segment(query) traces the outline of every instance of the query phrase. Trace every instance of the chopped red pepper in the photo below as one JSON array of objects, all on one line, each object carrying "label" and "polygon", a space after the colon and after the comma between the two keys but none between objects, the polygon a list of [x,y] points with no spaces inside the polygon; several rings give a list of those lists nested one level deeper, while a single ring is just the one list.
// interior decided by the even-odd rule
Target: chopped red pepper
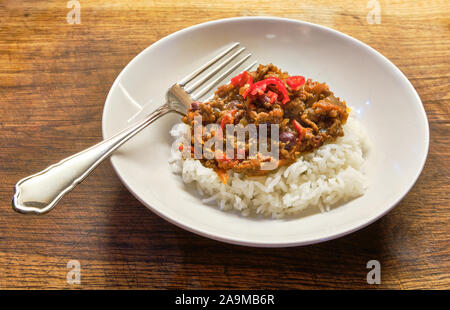
[{"label": "chopped red pepper", "polygon": [[252,77],[250,76],[248,85],[246,90],[243,92],[242,97],[245,99],[249,93],[252,87],[253,83]]},{"label": "chopped red pepper", "polygon": [[232,124],[234,121],[234,114],[238,111],[236,110],[231,110],[223,116],[221,122],[220,127],[221,125],[222,131],[225,128],[226,124]]},{"label": "chopped red pepper", "polygon": [[267,87],[267,83],[266,80],[262,80],[253,84],[251,88],[250,94],[254,96],[257,95],[263,95]]},{"label": "chopped red pepper", "polygon": [[301,142],[302,139],[306,133],[307,130],[299,123],[294,119],[293,118],[292,122],[294,126],[298,133],[297,142]]},{"label": "chopped red pepper", "polygon": [[[278,78],[274,77],[270,77],[266,79],[253,83],[253,79],[251,75],[245,70],[244,72],[236,76],[231,79],[231,84],[235,87],[247,87],[241,96],[245,99],[250,93],[253,96],[259,95],[263,95],[266,91],[268,85],[275,85],[278,91],[282,94],[283,98],[281,103],[284,104],[290,101],[289,95],[285,86],[283,82]],[[279,95],[271,91],[269,92],[272,93],[267,95],[271,98],[270,102],[272,103],[275,102]]]},{"label": "chopped red pepper", "polygon": [[183,144],[180,144],[178,148],[178,149],[180,152],[183,151]]},{"label": "chopped red pepper", "polygon": [[250,91],[253,84],[253,79],[251,75],[246,71],[244,71],[244,72],[236,76],[231,79],[231,84],[235,87],[240,87],[240,88],[245,86],[248,88],[242,93],[242,97],[245,99]]},{"label": "chopped red pepper", "polygon": [[239,74],[231,79],[231,84],[236,87],[239,86],[241,86],[241,83],[244,77],[244,74],[247,72],[242,72],[244,73]]},{"label": "chopped red pepper", "polygon": [[258,95],[262,95],[264,94],[266,90],[268,85],[275,85],[277,89],[283,96],[282,102],[280,103],[284,104],[290,101],[289,95],[286,88],[284,84],[279,78],[273,77],[269,77],[269,78],[259,81],[255,83],[251,86],[251,89],[250,94],[254,96]]},{"label": "chopped red pepper", "polygon": [[271,104],[275,102],[277,100],[278,94],[269,90],[267,93],[267,95],[270,99],[270,101],[269,101]]},{"label": "chopped red pepper", "polygon": [[244,71],[244,72],[236,76],[231,79],[231,84],[236,87],[241,87],[245,85],[246,84],[252,84],[253,80],[252,76],[246,71]]},{"label": "chopped red pepper", "polygon": [[305,77],[301,76],[292,76],[286,79],[286,82],[292,89],[296,90],[305,83]]}]

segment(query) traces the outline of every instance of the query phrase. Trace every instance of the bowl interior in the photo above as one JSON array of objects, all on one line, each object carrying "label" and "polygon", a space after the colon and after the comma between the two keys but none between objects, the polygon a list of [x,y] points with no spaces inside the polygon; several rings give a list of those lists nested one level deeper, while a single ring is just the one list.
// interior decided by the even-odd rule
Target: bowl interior
[{"label": "bowl interior", "polygon": [[169,115],[162,118],[131,140],[112,156],[111,160],[119,176],[126,186],[141,202],[166,219],[184,228],[215,239],[240,244],[259,246],[287,246],[307,244],[326,240],[340,236],[360,228],[372,222],[387,212],[406,194],[417,178],[423,166],[428,148],[428,124],[422,104],[413,87],[400,71],[384,57],[369,47],[346,35],[327,28],[303,22],[274,18],[236,18],[207,23],[191,27],[171,35],[150,46],[129,63],[112,86],[105,105],[103,119],[103,131],[105,139],[130,124],[140,110],[149,111],[163,103],[165,92],[167,88],[216,54],[220,48],[232,42],[239,41],[251,51],[257,61],[263,64],[272,63],[294,75],[299,74],[328,84],[334,93],[345,100],[356,112],[371,139],[372,147],[368,159],[369,188],[363,196],[323,214],[317,212],[294,219],[277,220],[265,218],[247,218],[232,212],[224,212],[213,206],[204,205],[196,194],[182,183],[181,176],[172,174],[167,163],[172,141],[168,130],[181,118],[177,115]]}]

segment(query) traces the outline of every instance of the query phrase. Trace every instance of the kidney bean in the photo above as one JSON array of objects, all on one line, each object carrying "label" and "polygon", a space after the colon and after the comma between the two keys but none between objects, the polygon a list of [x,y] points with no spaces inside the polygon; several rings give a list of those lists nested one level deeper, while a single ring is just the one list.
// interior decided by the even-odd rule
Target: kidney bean
[{"label": "kidney bean", "polygon": [[200,102],[196,101],[192,102],[191,105],[190,110],[193,111],[199,110],[200,107],[199,106]]},{"label": "kidney bean", "polygon": [[258,99],[261,104],[268,103],[270,103],[270,97],[265,94],[260,96],[259,95]]},{"label": "kidney bean", "polygon": [[287,144],[295,141],[295,135],[287,131],[284,132],[282,132],[279,137],[280,141],[285,143]]},{"label": "kidney bean", "polygon": [[229,110],[234,109],[235,109],[237,104],[239,104],[239,101],[235,100],[230,100],[232,101],[228,102],[225,108]]}]

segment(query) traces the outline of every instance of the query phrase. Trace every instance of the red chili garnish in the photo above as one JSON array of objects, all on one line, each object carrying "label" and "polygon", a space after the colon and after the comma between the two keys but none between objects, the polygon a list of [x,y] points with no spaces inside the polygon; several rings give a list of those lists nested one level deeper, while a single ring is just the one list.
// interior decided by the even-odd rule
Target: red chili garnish
[{"label": "red chili garnish", "polygon": [[223,116],[220,125],[223,131],[226,125],[227,124],[232,124],[234,121],[234,114],[238,111],[236,110],[231,110]]},{"label": "red chili garnish", "polygon": [[242,97],[245,99],[250,91],[253,84],[253,79],[251,75],[246,71],[244,71],[244,72],[236,76],[231,79],[231,84],[235,87],[241,87],[239,88],[246,86],[246,90],[242,93]]},{"label": "red chili garnish", "polygon": [[253,84],[251,88],[250,94],[254,96],[259,95],[263,95],[267,87],[267,83],[266,80],[262,80]]},{"label": "red chili garnish", "polygon": [[245,72],[242,73],[236,76],[231,79],[231,84],[236,87],[239,86],[241,86],[241,81],[243,80],[244,74]]},{"label": "red chili garnish", "polygon": [[269,77],[269,78],[259,81],[255,83],[251,86],[251,89],[250,94],[254,96],[258,95],[262,95],[264,94],[266,90],[268,85],[275,85],[277,89],[283,96],[281,103],[284,104],[290,101],[289,95],[286,88],[284,84],[279,78],[273,77]]},{"label": "red chili garnish", "polygon": [[251,76],[249,76],[249,79],[247,85],[248,85],[246,90],[243,92],[242,97],[245,99],[248,95],[251,89],[253,84],[253,80]]},{"label": "red chili garnish", "polygon": [[286,79],[286,82],[292,89],[296,90],[305,83],[305,77],[301,76],[292,76]]},{"label": "red chili garnish", "polygon": [[301,142],[302,139],[306,133],[306,128],[305,128],[299,123],[294,119],[293,118],[292,122],[294,126],[298,133],[298,135],[297,142]]},{"label": "red chili garnish", "polygon": [[241,87],[245,85],[246,84],[252,84],[252,82],[253,80],[251,75],[246,71],[244,71],[244,72],[236,76],[231,79],[231,84],[236,87]]},{"label": "red chili garnish", "polygon": [[178,148],[178,149],[180,152],[183,151],[183,144],[180,144]]},{"label": "red chili garnish", "polygon": [[277,100],[278,94],[269,90],[267,93],[267,95],[270,99],[270,101],[269,101],[271,104],[275,102]]}]

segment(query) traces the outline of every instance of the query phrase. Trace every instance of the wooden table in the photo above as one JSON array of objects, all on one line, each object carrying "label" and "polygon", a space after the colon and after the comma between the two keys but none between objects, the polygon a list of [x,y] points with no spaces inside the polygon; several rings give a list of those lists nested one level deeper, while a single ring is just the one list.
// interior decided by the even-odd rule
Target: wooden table
[{"label": "wooden table", "polygon": [[[450,289],[449,234],[449,161],[450,1],[380,1],[381,24],[368,24],[367,15],[376,1],[308,0],[261,1],[99,0],[81,0],[81,24],[69,24],[65,18],[69,11],[66,1],[37,1],[3,0],[0,7],[0,288],[211,288],[274,289],[391,288],[400,289],[431,288]],[[339,239],[311,246],[280,249],[257,249],[225,244],[194,235],[170,224],[145,208],[124,187],[116,176],[109,162],[105,162],[82,184],[62,201],[54,211],[42,217],[19,215],[12,211],[10,203],[14,184],[20,179],[96,142],[101,139],[101,118],[104,101],[112,82],[125,65],[141,50],[170,33],[195,24],[221,18],[249,15],[274,15],[322,24],[346,33],[372,46],[390,59],[405,73],[419,93],[427,112],[431,131],[431,140],[428,158],[422,174],[411,191],[393,211],[367,228]],[[369,285],[366,281],[366,262],[376,258],[381,264],[381,285]],[[81,284],[68,284],[66,280],[69,260],[78,260],[81,265]]]}]

